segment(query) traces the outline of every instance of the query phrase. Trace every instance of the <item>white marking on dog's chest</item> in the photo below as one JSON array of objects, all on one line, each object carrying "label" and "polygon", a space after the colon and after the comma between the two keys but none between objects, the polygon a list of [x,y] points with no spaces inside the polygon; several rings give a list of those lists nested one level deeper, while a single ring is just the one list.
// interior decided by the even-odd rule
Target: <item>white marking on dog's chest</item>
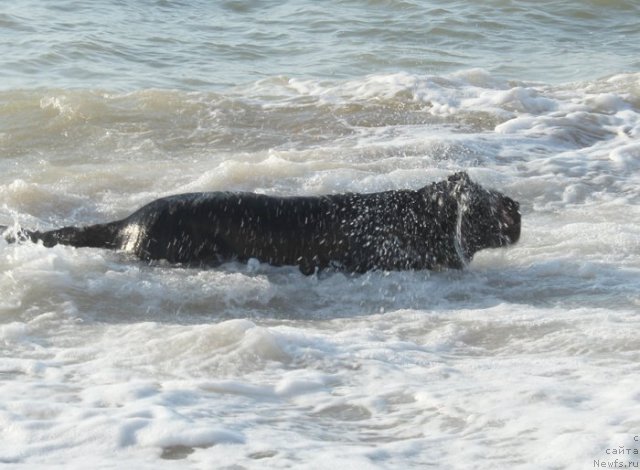
[{"label": "white marking on dog's chest", "polygon": [[462,198],[457,204],[456,231],[454,237],[454,247],[457,255],[463,266],[467,267],[468,263],[466,258],[463,245],[462,230],[462,221],[464,213],[467,209],[467,198]]}]

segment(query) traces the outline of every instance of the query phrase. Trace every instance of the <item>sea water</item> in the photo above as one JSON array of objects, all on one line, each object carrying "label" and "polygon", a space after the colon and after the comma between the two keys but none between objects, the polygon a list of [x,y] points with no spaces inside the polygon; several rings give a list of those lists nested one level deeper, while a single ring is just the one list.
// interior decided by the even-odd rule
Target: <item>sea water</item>
[{"label": "sea water", "polygon": [[189,191],[238,190],[288,196],[421,187],[459,170],[521,202],[522,238],[513,248],[481,251],[465,271],[373,272],[357,276],[332,271],[306,277],[293,267],[274,268],[254,261],[203,269],[139,262],[123,252],[0,242],[0,465],[4,468],[313,469],[480,468],[577,469],[640,465],[640,4],[636,0],[488,1],[347,0],[343,1],[120,1],[3,1],[0,13],[0,224],[41,230],[120,219],[154,198]]}]

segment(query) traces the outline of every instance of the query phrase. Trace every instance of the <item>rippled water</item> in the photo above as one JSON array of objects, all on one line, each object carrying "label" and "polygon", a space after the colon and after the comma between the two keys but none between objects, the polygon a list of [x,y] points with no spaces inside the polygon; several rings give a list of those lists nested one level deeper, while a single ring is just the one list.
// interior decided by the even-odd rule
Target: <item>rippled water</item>
[{"label": "rippled water", "polygon": [[71,87],[128,90],[141,88],[220,89],[276,76],[321,79],[346,79],[365,75],[403,71],[414,73],[442,74],[478,66],[499,77],[559,83],[571,80],[592,79],[623,71],[638,70],[638,5],[635,0],[543,1],[441,1],[419,2],[392,0],[309,2],[176,1],[146,0],[137,2],[23,1],[5,4],[0,15],[2,82],[2,89],[30,87]]},{"label": "rippled water", "polygon": [[339,2],[90,2],[56,1],[3,4],[0,26],[0,224],[42,229],[118,219],[159,196],[191,191],[238,190],[283,195],[417,188],[463,169],[484,186],[497,189],[521,202],[523,238],[512,248],[480,252],[466,271],[369,273],[355,276],[329,272],[306,278],[295,268],[233,263],[212,270],[140,263],[125,252],[0,243],[0,464],[18,468],[399,468],[594,468],[594,462],[614,465],[616,456],[635,463],[640,429],[639,343],[640,277],[640,6],[636,1],[480,2],[343,1]]}]

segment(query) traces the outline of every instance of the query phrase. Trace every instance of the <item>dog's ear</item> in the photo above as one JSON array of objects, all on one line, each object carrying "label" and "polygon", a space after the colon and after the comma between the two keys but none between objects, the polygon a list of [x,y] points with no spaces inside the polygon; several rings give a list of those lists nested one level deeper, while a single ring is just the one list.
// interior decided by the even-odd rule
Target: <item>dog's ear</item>
[{"label": "dog's ear", "polygon": [[456,183],[462,185],[466,185],[471,183],[471,180],[466,172],[459,172],[449,176],[447,180],[452,183]]},{"label": "dog's ear", "polygon": [[447,181],[452,189],[452,194],[457,198],[469,192],[470,187],[472,186],[472,182],[470,178],[466,172],[458,172],[448,177]]}]

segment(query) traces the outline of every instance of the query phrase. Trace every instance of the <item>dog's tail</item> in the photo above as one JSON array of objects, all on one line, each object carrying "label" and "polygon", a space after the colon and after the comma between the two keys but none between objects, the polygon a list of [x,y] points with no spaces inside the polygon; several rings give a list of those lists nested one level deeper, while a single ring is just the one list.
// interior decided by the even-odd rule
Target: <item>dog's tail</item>
[{"label": "dog's tail", "polygon": [[14,234],[8,234],[8,227],[0,225],[0,236],[3,236],[7,242],[12,243],[17,241],[30,240],[34,242],[42,242],[44,246],[49,247],[60,244],[78,247],[111,248],[116,248],[118,247],[121,222],[110,222],[112,223],[99,224],[82,227],[66,227],[59,229],[43,232],[20,229]]},{"label": "dog's tail", "polygon": [[6,242],[10,243],[14,243],[16,240],[16,235],[14,231],[15,230],[11,230],[11,227],[4,225],[0,225],[0,239],[4,239]]}]

